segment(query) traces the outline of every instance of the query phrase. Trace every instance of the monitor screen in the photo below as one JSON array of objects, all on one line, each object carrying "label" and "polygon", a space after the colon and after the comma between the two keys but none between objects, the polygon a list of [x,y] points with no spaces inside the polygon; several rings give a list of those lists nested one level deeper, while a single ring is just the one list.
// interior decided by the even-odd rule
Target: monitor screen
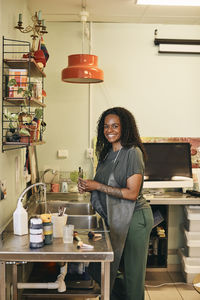
[{"label": "monitor screen", "polygon": [[190,143],[143,143],[147,154],[147,159],[145,167],[145,181],[163,181],[184,180],[190,179],[191,181],[192,175],[191,156],[190,147]]}]

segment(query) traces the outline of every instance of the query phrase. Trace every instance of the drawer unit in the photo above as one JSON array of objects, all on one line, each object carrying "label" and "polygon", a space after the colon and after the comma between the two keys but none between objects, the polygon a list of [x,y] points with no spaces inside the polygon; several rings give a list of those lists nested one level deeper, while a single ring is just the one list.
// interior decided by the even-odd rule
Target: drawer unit
[{"label": "drawer unit", "polygon": [[185,279],[187,283],[192,283],[194,279],[200,272],[200,257],[187,257],[184,251],[184,249],[179,249],[178,252],[179,256],[181,260],[182,272]]},{"label": "drawer unit", "polygon": [[187,256],[192,257],[200,257],[200,232],[195,232],[184,230],[185,249],[186,252],[185,252]]},{"label": "drawer unit", "polygon": [[199,232],[200,230],[200,206],[186,206],[184,207],[185,219],[185,228],[189,231],[195,232]]}]

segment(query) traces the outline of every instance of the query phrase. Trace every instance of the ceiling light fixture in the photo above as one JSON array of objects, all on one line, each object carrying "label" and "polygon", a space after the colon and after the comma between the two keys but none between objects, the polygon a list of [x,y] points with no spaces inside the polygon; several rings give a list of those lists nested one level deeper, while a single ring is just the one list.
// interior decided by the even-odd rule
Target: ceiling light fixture
[{"label": "ceiling light fixture", "polygon": [[137,4],[142,5],[153,5],[176,6],[200,6],[200,0],[137,0]]},{"label": "ceiling light fixture", "polygon": [[80,13],[82,25],[82,54],[78,54],[70,55],[68,57],[68,67],[62,70],[62,79],[64,82],[75,83],[99,83],[104,81],[104,74],[102,70],[98,68],[97,64],[98,62],[98,58],[96,55],[88,54],[84,54],[84,40],[85,34],[91,45],[91,36],[87,27],[86,26],[87,19],[88,15],[88,13],[85,9],[85,4],[84,6],[82,1],[82,10]]}]

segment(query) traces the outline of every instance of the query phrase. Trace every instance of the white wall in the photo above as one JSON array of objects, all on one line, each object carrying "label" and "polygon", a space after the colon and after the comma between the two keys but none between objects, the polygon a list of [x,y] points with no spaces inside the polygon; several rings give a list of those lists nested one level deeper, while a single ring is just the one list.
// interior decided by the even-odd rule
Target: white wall
[{"label": "white wall", "polygon": [[[158,37],[173,38],[199,39],[200,33],[200,26],[185,26],[134,24],[118,24],[98,23],[92,25],[93,47],[93,53],[99,56],[99,67],[104,70],[105,79],[104,83],[91,85],[91,104],[92,108],[91,117],[92,129],[91,136],[95,136],[96,122],[101,112],[111,106],[123,106],[131,110],[135,116],[142,136],[199,136],[200,120],[199,116],[200,106],[200,90],[199,86],[200,70],[200,64],[199,55],[158,54],[158,47],[154,45],[154,29],[158,28]],[[50,56],[45,71],[47,75],[46,84],[47,99],[46,118],[47,124],[46,145],[38,148],[39,164],[41,169],[51,167],[63,170],[70,170],[77,169],[80,164],[91,175],[90,161],[85,158],[85,151],[88,146],[89,131],[88,124],[88,85],[62,83],[61,78],[61,70],[67,66],[67,55],[81,53],[81,23],[64,23],[48,22],[48,35],[44,36]],[[69,159],[59,160],[56,156],[57,150],[61,148],[69,149]]]},{"label": "white wall", "polygon": [[[25,150],[9,151],[2,153],[0,149],[0,180],[6,180],[7,184],[7,199],[0,201],[0,232],[2,227],[12,215],[12,213],[16,206],[16,202],[19,195],[22,191],[25,186],[25,182],[23,176],[23,169],[25,158]],[[0,21],[1,19],[0,34],[1,38],[0,43],[0,47],[2,50],[2,38],[3,34],[6,38],[15,39],[22,39],[29,40],[29,36],[25,37],[26,36],[19,32],[13,27],[17,25],[18,18],[18,14],[23,12],[23,19],[25,23],[30,23],[30,15],[27,8],[27,0],[1,0],[0,5]],[[19,180],[19,184],[16,185],[15,177],[16,173],[15,160],[17,156],[19,160],[19,171],[20,175]],[[0,53],[0,77],[2,70],[1,66],[2,64],[2,53]],[[0,90],[0,99],[2,96],[2,90]],[[2,108],[0,105],[0,115]],[[0,132],[1,130],[1,123],[0,125]],[[0,140],[0,147],[2,146]]]},{"label": "white wall", "polygon": [[200,63],[198,55],[182,55],[158,54],[158,47],[154,46],[153,42],[154,38],[154,29],[157,28],[160,37],[193,38],[199,38],[200,34],[200,26],[181,26],[121,24],[96,24],[94,27],[94,40],[95,52],[98,53],[100,60],[105,72],[105,86],[109,92],[109,102],[105,104],[105,98],[100,91],[96,92],[97,87],[94,88],[95,99],[94,104],[96,108],[94,113],[95,119],[98,114],[98,104],[104,101],[104,108],[108,105],[122,105],[130,109],[134,114],[138,122],[140,130],[142,136],[199,136],[200,121],[198,112],[200,107],[199,99],[200,91],[198,83],[200,72]]},{"label": "white wall", "polygon": [[[80,29],[80,23],[47,23],[47,29],[49,33],[44,38],[50,57],[44,72],[47,74],[45,89],[47,93],[46,101],[47,107],[45,110],[45,120],[47,124],[44,140],[46,140],[46,144],[41,147],[38,147],[37,151],[39,159],[39,165],[41,170],[49,167],[61,170],[72,170],[77,169],[80,164],[85,170],[90,162],[85,161],[84,151],[88,146],[88,85],[74,84],[65,83],[61,81],[61,70],[66,67],[68,63],[68,54],[75,54],[79,52],[81,48]],[[57,159],[57,149],[68,149],[69,153],[69,159]]]}]

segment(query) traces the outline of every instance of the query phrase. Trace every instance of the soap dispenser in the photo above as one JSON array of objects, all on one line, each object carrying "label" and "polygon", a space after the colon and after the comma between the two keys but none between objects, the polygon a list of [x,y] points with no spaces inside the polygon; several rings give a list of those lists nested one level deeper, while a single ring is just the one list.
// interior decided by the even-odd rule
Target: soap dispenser
[{"label": "soap dispenser", "polygon": [[26,210],[24,209],[21,201],[19,201],[17,205],[17,207],[13,214],[13,224],[14,234],[19,235],[23,235],[28,234],[28,214]]}]

